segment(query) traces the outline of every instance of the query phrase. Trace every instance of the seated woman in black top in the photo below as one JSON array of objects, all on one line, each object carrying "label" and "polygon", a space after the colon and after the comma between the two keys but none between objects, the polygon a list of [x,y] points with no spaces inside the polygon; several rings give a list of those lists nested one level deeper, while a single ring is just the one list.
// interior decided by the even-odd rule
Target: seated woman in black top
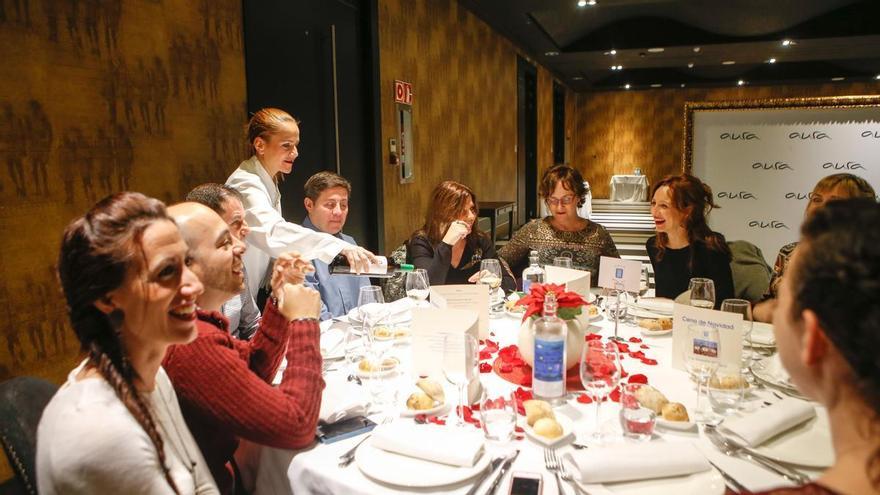
[{"label": "seated woman in black top", "polygon": [[[407,243],[407,262],[418,268],[423,268],[427,270],[431,285],[461,284],[477,281],[482,259],[498,258],[489,236],[479,231],[475,223],[478,209],[476,196],[469,187],[454,181],[444,181],[434,188],[423,227],[414,233]],[[502,271],[502,286],[506,292],[515,290],[515,279],[506,264],[501,259]]]},{"label": "seated woman in black top", "polygon": [[710,230],[706,222],[706,216],[713,207],[718,207],[714,203],[711,188],[692,175],[668,176],[654,186],[651,204],[651,211],[657,233],[645,243],[655,274],[655,292],[658,297],[675,298],[688,289],[690,279],[697,277],[713,279],[715,287],[715,308],[719,308],[722,300],[734,297],[732,274],[730,267],[731,253],[722,234]]}]

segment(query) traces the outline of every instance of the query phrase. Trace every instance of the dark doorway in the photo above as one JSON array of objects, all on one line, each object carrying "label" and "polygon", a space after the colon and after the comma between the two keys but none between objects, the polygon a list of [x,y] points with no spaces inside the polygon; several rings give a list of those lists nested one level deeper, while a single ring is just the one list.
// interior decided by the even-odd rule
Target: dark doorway
[{"label": "dark doorway", "polygon": [[336,171],[353,183],[349,214],[343,231],[353,236],[359,244],[375,250],[379,247],[380,189],[374,133],[379,128],[376,103],[374,63],[378,63],[375,40],[375,0],[301,0],[294,2],[279,0],[245,0],[243,5],[248,112],[269,106],[281,108],[300,120],[301,142],[293,171],[281,184],[283,216],[289,221],[300,224],[305,215],[303,185],[312,174],[324,170]]},{"label": "dark doorway", "polygon": [[565,134],[565,88],[554,80],[553,85],[553,149],[554,165],[562,164],[566,163],[566,150],[567,142]]},{"label": "dark doorway", "polygon": [[518,124],[517,165],[517,224],[522,224],[538,216],[537,203],[537,95],[537,71],[534,65],[519,56],[517,62],[517,120]]}]

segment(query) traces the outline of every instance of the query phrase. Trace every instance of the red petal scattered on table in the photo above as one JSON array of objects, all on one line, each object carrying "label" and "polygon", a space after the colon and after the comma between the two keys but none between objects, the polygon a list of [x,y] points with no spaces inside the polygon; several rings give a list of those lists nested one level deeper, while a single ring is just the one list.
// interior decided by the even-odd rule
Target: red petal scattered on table
[{"label": "red petal scattered on table", "polygon": [[642,349],[647,349],[650,347],[647,345],[643,344],[639,347]]},{"label": "red petal scattered on table", "polygon": [[609,396],[612,401],[616,402],[620,402],[620,394],[621,396],[620,388],[615,388],[610,394]]},{"label": "red petal scattered on table", "polygon": [[436,416],[429,416],[427,419],[428,422],[439,425],[445,425],[446,423],[447,422],[443,419]]},{"label": "red petal scattered on table", "polygon": [[482,373],[488,373],[492,372],[493,368],[491,364],[489,363],[484,362],[479,364],[479,371]]},{"label": "red petal scattered on table", "polygon": [[649,365],[656,365],[659,363],[654,359],[645,358],[641,360],[644,364]]},{"label": "red petal scattered on table", "polygon": [[491,359],[492,355],[492,353],[488,350],[484,348],[484,349],[480,350],[479,355],[479,359],[482,360],[486,360]]},{"label": "red petal scattered on table", "polygon": [[576,400],[580,403],[585,404],[589,404],[593,402],[591,398],[585,394],[579,394]]},{"label": "red petal scattered on table", "polygon": [[601,335],[594,333],[592,334],[588,334],[585,339],[586,341],[590,341],[601,340]]},{"label": "red petal scattered on table", "polygon": [[642,374],[635,374],[631,376],[630,376],[628,380],[628,383],[635,383],[646,384],[648,383],[648,379],[646,375]]},{"label": "red petal scattered on table", "polygon": [[524,433],[524,429],[518,426],[515,426],[515,432],[518,433]]},{"label": "red petal scattered on table", "polygon": [[640,359],[644,358],[646,357],[644,353],[641,351],[635,351],[637,352],[633,352],[629,353],[629,356],[633,358]]},{"label": "red petal scattered on table", "polygon": [[628,339],[629,342],[634,343],[641,343],[642,341],[643,340],[637,337],[632,337]]},{"label": "red petal scattered on table", "polygon": [[619,352],[629,352],[629,349],[628,344],[624,343],[625,342],[614,341],[617,347]]}]

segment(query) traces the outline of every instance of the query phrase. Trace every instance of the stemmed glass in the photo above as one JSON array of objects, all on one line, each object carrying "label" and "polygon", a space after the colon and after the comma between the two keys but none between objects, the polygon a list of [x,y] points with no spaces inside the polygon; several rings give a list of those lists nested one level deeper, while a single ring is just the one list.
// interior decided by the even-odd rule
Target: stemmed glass
[{"label": "stemmed glass", "polygon": [[443,338],[443,362],[442,369],[444,376],[449,383],[456,386],[458,391],[458,408],[455,426],[464,426],[464,407],[467,401],[467,386],[475,375],[474,367],[477,366],[479,353],[477,340],[472,335],[466,334],[445,334]]},{"label": "stemmed glass", "polygon": [[751,336],[753,324],[751,305],[749,301],[742,299],[726,299],[721,303],[720,311],[741,314],[743,318],[741,326],[742,340],[743,345],[741,358],[742,368],[744,370],[750,366],[752,354],[747,349],[747,344],[751,343]]},{"label": "stemmed glass", "polygon": [[620,340],[618,333],[618,327],[620,320],[626,318],[628,313],[627,302],[628,293],[621,289],[612,289],[608,291],[608,295],[606,299],[606,311],[608,318],[614,322],[614,330],[613,339]]},{"label": "stemmed glass", "polygon": [[689,283],[690,299],[690,305],[695,307],[711,309],[715,308],[715,289],[713,280],[706,278],[691,278]]},{"label": "stemmed glass", "polygon": [[649,288],[650,275],[649,274],[648,268],[645,264],[642,267],[640,279],[639,296],[641,298],[648,292]]},{"label": "stemmed glass", "polygon": [[416,302],[417,307],[422,305],[422,302],[426,300],[430,291],[430,287],[427,272],[425,269],[417,269],[406,274],[406,293],[409,298]]},{"label": "stemmed glass", "polygon": [[376,345],[377,341],[374,338],[375,327],[388,316],[388,310],[385,305],[384,296],[380,286],[368,286],[360,288],[358,300],[358,313],[363,323],[364,330],[368,337],[370,346]]},{"label": "stemmed glass", "polygon": [[489,286],[489,292],[490,316],[496,316],[500,314],[501,310],[500,306],[501,300],[497,293],[502,281],[502,270],[499,260],[495,259],[483,259],[481,262],[479,283]]},{"label": "stemmed glass", "polygon": [[580,377],[586,393],[596,404],[595,423],[595,431],[592,438],[597,442],[601,442],[602,438],[600,426],[600,410],[601,402],[619,385],[621,370],[617,345],[612,342],[603,342],[599,340],[587,341],[583,349],[579,369]]},{"label": "stemmed glass", "polygon": [[697,382],[697,398],[694,417],[697,422],[707,422],[713,419],[711,415],[702,409],[702,391],[709,379],[719,367],[720,347],[719,333],[717,329],[689,326],[687,331],[688,335],[683,351],[683,359],[686,369],[691,376],[693,380]]},{"label": "stemmed glass", "polygon": [[572,258],[569,256],[560,256],[554,258],[553,263],[554,266],[566,268],[572,268]]}]

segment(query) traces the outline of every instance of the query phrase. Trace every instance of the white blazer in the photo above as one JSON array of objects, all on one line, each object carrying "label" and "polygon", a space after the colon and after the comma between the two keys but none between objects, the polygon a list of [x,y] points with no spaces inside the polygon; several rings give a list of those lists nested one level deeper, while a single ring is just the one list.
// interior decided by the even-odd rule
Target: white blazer
[{"label": "white blazer", "polygon": [[267,277],[271,259],[291,250],[297,250],[305,260],[318,259],[329,264],[349,244],[339,238],[286,221],[282,215],[280,192],[276,184],[256,157],[252,157],[241,164],[228,178],[225,184],[241,192],[244,199],[245,219],[251,229],[246,239],[248,247],[243,257],[247,275],[247,284],[252,294],[256,295],[259,289],[269,281]]}]

